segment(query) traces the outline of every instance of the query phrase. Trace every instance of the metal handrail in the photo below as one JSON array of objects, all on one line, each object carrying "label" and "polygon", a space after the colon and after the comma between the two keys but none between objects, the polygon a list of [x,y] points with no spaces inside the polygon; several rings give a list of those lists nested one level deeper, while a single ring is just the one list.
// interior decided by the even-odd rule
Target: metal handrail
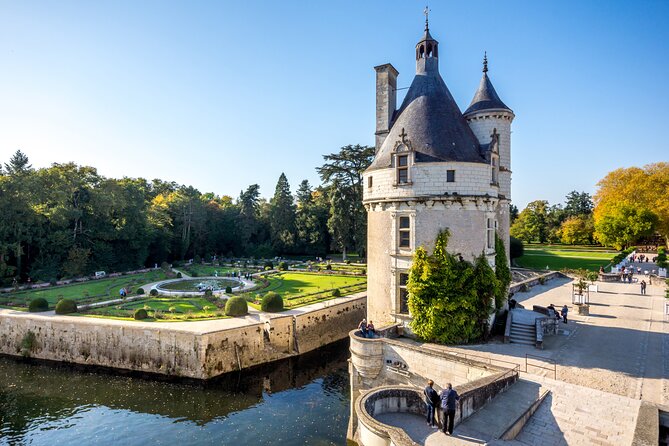
[{"label": "metal handrail", "polygon": [[[528,365],[546,370],[553,371],[554,375],[554,379],[557,379],[557,362],[553,359],[535,355],[529,354],[525,354],[525,373],[529,373],[528,370]],[[552,367],[545,367],[541,365],[535,364],[531,364],[527,361],[530,359],[537,359],[552,364]]]}]

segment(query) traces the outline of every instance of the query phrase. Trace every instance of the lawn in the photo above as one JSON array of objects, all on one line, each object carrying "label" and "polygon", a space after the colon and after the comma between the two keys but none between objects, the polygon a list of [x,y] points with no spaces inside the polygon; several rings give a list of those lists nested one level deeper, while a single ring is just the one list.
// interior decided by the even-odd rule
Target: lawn
[{"label": "lawn", "polygon": [[66,298],[74,300],[81,304],[101,301],[118,298],[120,288],[127,287],[134,293],[138,287],[149,283],[167,279],[165,273],[161,270],[153,270],[145,273],[109,278],[91,280],[86,282],[76,283],[61,286],[57,286],[0,295],[0,305],[16,307],[25,307],[30,300],[39,297],[45,298],[50,306],[54,306],[61,299]]},{"label": "lawn", "polygon": [[598,271],[600,267],[606,267],[617,253],[617,251],[599,247],[577,246],[545,245],[524,245],[524,256],[514,260],[517,266],[526,268],[543,270],[547,269],[551,270],[574,269],[586,269],[594,271]]},{"label": "lawn", "polygon": [[[289,309],[327,300],[332,299],[333,289],[339,289],[342,296],[348,295],[366,290],[366,277],[362,276],[290,272],[267,275],[268,286],[256,292],[257,300],[262,295],[270,291],[274,291],[282,296],[284,300],[284,308]],[[250,304],[257,308],[257,304]]]},{"label": "lawn", "polygon": [[201,319],[220,318],[225,317],[223,309],[203,297],[153,297],[117,305],[88,310],[84,314],[86,315],[108,317],[120,319],[132,319],[135,311],[140,308],[146,309],[149,315],[149,321],[155,321],[159,320],[172,321],[197,320]]}]

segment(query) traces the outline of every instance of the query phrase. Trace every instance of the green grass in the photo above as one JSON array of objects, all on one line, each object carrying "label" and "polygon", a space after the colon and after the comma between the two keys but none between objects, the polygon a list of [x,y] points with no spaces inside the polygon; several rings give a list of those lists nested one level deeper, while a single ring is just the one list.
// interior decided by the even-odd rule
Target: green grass
[{"label": "green grass", "polygon": [[281,295],[286,300],[300,295],[323,292],[332,290],[336,288],[341,288],[366,283],[366,277],[358,276],[354,276],[314,274],[295,272],[288,272],[268,276],[270,286],[262,290],[263,294],[268,291],[274,291]]},{"label": "green grass", "polygon": [[0,304],[15,307],[27,307],[28,302],[33,299],[39,297],[45,298],[52,308],[62,298],[72,299],[79,303],[87,303],[103,301],[119,297],[119,288],[128,287],[134,292],[138,287],[168,278],[162,270],[153,270],[149,272],[111,278],[92,280],[86,282],[19,292],[0,295]]},{"label": "green grass", "polygon": [[196,320],[216,318],[221,318],[225,317],[223,309],[218,307],[213,303],[202,297],[153,297],[139,300],[123,304],[94,309],[85,312],[84,315],[95,317],[104,317],[129,320],[133,319],[134,311],[140,308],[146,308],[150,316],[149,321],[175,321]]},{"label": "green grass", "polygon": [[575,246],[547,245],[524,245],[524,255],[514,261],[518,266],[531,269],[545,270],[547,267],[551,270],[574,269],[586,269],[594,271],[598,271],[600,267],[606,267],[617,253],[617,251],[599,247]]}]

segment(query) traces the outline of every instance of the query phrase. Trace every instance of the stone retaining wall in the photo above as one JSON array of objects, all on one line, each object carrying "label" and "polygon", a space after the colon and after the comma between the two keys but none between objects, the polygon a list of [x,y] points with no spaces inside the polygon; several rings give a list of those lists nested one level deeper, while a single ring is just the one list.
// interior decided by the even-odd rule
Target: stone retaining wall
[{"label": "stone retaining wall", "polygon": [[115,368],[189,378],[208,379],[225,373],[308,352],[332,342],[346,338],[350,330],[364,317],[366,310],[366,296],[354,298],[328,307],[297,315],[268,315],[259,322],[211,332],[199,332],[171,327],[169,323],[143,323],[71,316],[49,316],[17,312],[0,314],[0,354],[28,356],[41,359]]}]

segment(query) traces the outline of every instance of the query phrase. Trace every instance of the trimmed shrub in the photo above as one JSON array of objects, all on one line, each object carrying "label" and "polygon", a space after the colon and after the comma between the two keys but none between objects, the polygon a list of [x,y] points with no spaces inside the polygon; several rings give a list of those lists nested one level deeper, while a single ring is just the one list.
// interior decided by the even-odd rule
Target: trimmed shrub
[{"label": "trimmed shrub", "polygon": [[136,290],[136,294],[139,295],[145,294],[145,290],[143,288],[139,288]]},{"label": "trimmed shrub", "polygon": [[265,270],[270,270],[274,268],[273,262],[269,261],[268,261],[264,263],[264,266]]},{"label": "trimmed shrub", "polygon": [[49,284],[52,286],[56,286],[57,284],[57,280],[56,278],[52,278],[49,280]]},{"label": "trimmed shrub", "polygon": [[287,271],[288,269],[288,264],[285,262],[283,261],[278,264],[278,269],[281,271]]},{"label": "trimmed shrub", "polygon": [[325,268],[326,270],[331,271],[332,269],[332,265],[328,263]]},{"label": "trimmed shrub", "polygon": [[146,319],[148,318],[148,314],[147,310],[143,308],[136,309],[133,316],[135,320],[141,320]]},{"label": "trimmed shrub", "polygon": [[77,305],[74,300],[68,299],[62,299],[57,302],[55,309],[55,313],[60,315],[74,313],[78,311]]},{"label": "trimmed shrub", "polygon": [[351,264],[351,260],[347,259],[345,262],[345,264],[350,265]]},{"label": "trimmed shrub", "polygon": [[341,297],[341,293],[340,289],[337,288],[333,290],[331,294],[332,294],[332,297]]},{"label": "trimmed shrub", "polygon": [[204,296],[207,297],[212,297],[213,295],[213,291],[209,289],[208,289],[204,291]]},{"label": "trimmed shrub", "polygon": [[154,297],[158,295],[159,294],[157,289],[151,289],[149,293],[149,295]]},{"label": "trimmed shrub", "polygon": [[225,309],[225,315],[234,317],[246,315],[248,312],[248,306],[247,302],[244,298],[237,296],[231,298],[226,302]]},{"label": "trimmed shrub", "polygon": [[524,252],[524,248],[521,240],[518,239],[514,237],[510,237],[510,257],[511,259],[515,259],[523,256]]},{"label": "trimmed shrub", "polygon": [[271,312],[278,312],[283,310],[284,308],[283,298],[275,292],[269,290],[262,299],[261,303],[261,307],[262,311]]},{"label": "trimmed shrub", "polygon": [[49,307],[48,306],[48,302],[43,298],[34,298],[36,299],[32,299],[29,303],[29,307],[28,308],[29,312],[37,312],[48,311]]},{"label": "trimmed shrub", "polygon": [[177,272],[176,277],[177,278],[182,278],[183,276],[181,272]]},{"label": "trimmed shrub", "polygon": [[232,287],[230,286],[226,286],[225,291],[226,294],[231,294],[232,292]]}]

